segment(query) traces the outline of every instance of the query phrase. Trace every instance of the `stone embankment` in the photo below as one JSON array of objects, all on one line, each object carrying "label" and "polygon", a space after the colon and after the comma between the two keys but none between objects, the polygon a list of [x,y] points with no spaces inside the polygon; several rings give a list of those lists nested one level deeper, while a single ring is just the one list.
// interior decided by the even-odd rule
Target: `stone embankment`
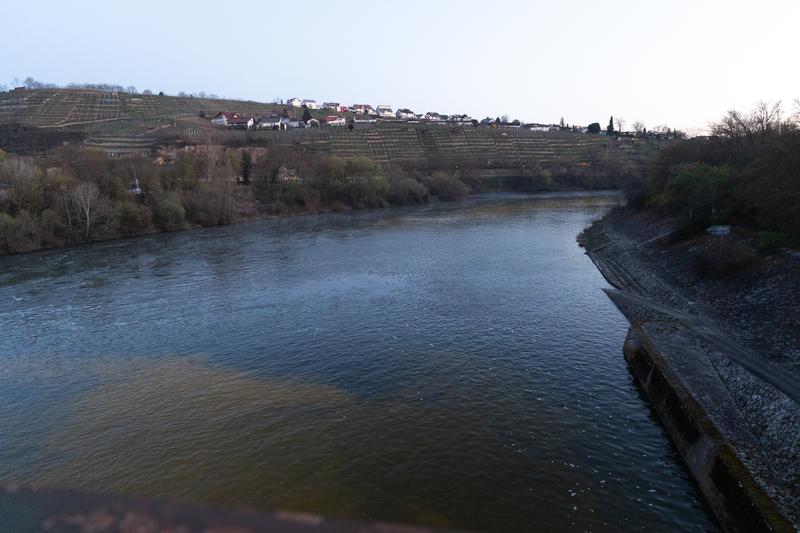
[{"label": "stone embankment", "polygon": [[800,257],[787,250],[760,257],[759,266],[726,279],[708,280],[693,274],[690,258],[706,245],[725,246],[708,236],[673,244],[671,221],[618,209],[586,230],[578,240],[612,286],[608,294],[632,324],[623,351],[635,377],[649,397],[654,408],[723,527],[730,531],[792,531],[800,529],[800,328],[796,327],[800,308]]}]

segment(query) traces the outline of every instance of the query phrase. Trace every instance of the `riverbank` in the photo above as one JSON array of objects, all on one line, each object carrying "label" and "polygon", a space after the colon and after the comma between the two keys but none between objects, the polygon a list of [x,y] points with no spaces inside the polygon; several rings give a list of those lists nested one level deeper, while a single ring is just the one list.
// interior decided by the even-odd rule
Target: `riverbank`
[{"label": "riverbank", "polygon": [[[228,222],[212,224],[185,223],[181,226],[167,229],[150,226],[139,233],[108,236],[82,241],[73,241],[57,240],[32,248],[25,248],[14,251],[5,250],[0,246],[0,256],[32,253],[62,248],[90,245],[105,242],[134,239],[162,234],[178,233],[212,227],[219,227],[263,221],[316,215],[365,211],[414,206],[432,206],[451,203],[488,194],[525,194],[594,193],[598,194],[617,193],[615,189],[593,190],[563,188],[558,190],[523,191],[500,189],[474,192],[446,199],[437,196],[427,197],[423,202],[408,204],[396,204],[390,203],[380,206],[356,207],[339,203],[329,206],[315,206],[311,208],[284,209],[276,211],[271,210],[255,201],[249,192],[237,202],[236,216]],[[0,217],[0,242],[3,236],[3,221]]]},{"label": "riverbank", "polygon": [[800,406],[797,402],[800,351],[800,255],[783,249],[764,254],[748,234],[734,230],[732,236],[722,240],[706,235],[678,240],[674,221],[618,208],[586,230],[579,239],[596,265],[616,291],[609,294],[632,324],[624,350],[626,358],[721,523],[731,530],[794,530],[800,523]]}]

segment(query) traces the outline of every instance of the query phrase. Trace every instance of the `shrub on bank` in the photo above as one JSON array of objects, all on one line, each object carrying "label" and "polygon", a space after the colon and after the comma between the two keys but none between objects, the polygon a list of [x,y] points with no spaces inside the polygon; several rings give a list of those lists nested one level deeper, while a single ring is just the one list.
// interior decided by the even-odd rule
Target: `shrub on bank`
[{"label": "shrub on bank", "polygon": [[429,201],[430,193],[427,187],[415,179],[406,177],[396,177],[389,180],[388,199],[390,203],[397,205],[408,205],[425,203]]},{"label": "shrub on bank", "polygon": [[123,203],[118,207],[117,218],[117,233],[122,236],[133,236],[148,233],[152,230],[152,213],[147,206],[128,201]]},{"label": "shrub on bank", "polygon": [[35,250],[39,248],[41,243],[41,235],[37,221],[26,210],[22,210],[15,217],[5,213],[0,213],[0,249],[7,252],[25,252]]},{"label": "shrub on bank", "polygon": [[725,279],[745,274],[754,270],[760,260],[756,252],[741,244],[727,241],[714,241],[691,256],[691,265],[696,275],[702,278],[715,279]]},{"label": "shrub on bank", "polygon": [[437,196],[440,200],[447,201],[451,201],[461,199],[465,197],[469,194],[469,190],[465,184],[456,178],[443,172],[435,172],[430,176],[426,177],[423,181],[425,185],[429,190],[432,195]]}]

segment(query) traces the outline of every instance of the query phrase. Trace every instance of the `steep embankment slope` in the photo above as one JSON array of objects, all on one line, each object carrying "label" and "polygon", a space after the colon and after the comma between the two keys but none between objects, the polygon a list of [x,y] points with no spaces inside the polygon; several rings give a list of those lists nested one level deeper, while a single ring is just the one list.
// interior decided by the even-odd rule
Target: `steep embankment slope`
[{"label": "steep embankment slope", "polygon": [[709,236],[678,244],[662,244],[673,229],[670,221],[625,211],[610,214],[584,233],[583,239],[587,252],[616,290],[609,294],[633,325],[625,345],[625,356],[721,522],[734,531],[784,531],[800,525],[800,378],[797,373],[800,342],[796,329],[797,312],[777,313],[773,310],[794,305],[800,290],[800,259],[787,252],[770,257],[760,268],[734,279],[706,280],[690,274],[686,267],[693,247],[720,246]]}]

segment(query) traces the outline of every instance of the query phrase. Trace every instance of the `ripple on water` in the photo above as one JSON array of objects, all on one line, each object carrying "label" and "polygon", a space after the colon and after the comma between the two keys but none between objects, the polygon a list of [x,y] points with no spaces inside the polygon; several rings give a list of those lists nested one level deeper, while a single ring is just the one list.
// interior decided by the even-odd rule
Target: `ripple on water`
[{"label": "ripple on water", "polygon": [[620,352],[627,325],[601,291],[604,281],[573,241],[576,233],[616,201],[609,195],[499,195],[457,204],[268,221],[0,259],[0,330],[0,411],[6,430],[0,434],[0,477],[128,494],[157,496],[488,530],[707,530],[715,527],[666,438],[633,383]]}]

